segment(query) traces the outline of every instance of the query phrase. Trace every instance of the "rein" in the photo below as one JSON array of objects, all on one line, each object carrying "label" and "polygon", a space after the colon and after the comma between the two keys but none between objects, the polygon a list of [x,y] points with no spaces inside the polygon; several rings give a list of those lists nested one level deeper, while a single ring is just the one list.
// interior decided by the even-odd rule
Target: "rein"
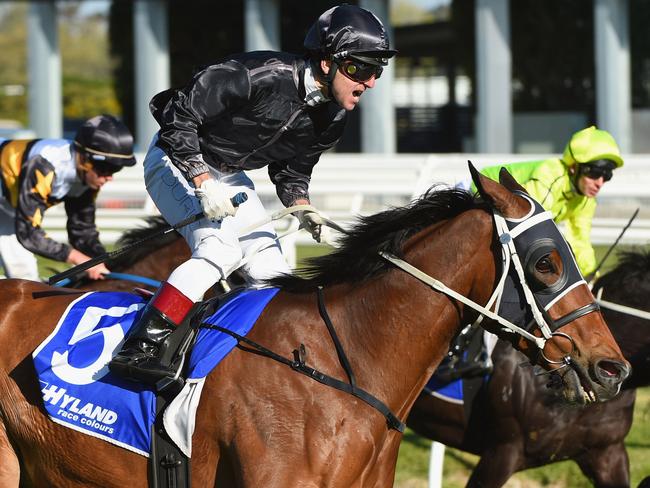
[{"label": "rein", "polygon": [[[308,204],[301,204],[283,209],[273,214],[269,217],[259,222],[257,222],[243,229],[240,233],[239,238],[242,238],[252,231],[261,226],[298,211],[315,214],[320,220],[321,224],[342,233],[346,233],[345,229],[332,220],[328,218],[313,206]],[[275,237],[270,244],[262,244],[252,251],[249,251],[248,256],[243,258],[239,264],[239,268],[248,263],[258,253],[274,246],[282,239],[298,231],[304,227],[297,226],[288,230],[282,234]],[[336,245],[328,239],[325,235],[321,235],[322,241],[334,247]]]},{"label": "rein", "polygon": [[634,316],[641,319],[650,320],[650,313],[648,312],[623,305],[601,299],[598,299],[598,302],[602,308],[606,308],[617,312],[629,315]]},{"label": "rein", "polygon": [[381,251],[380,255],[385,259],[422,282],[428,285],[432,288],[461,302],[477,311],[482,315],[496,321],[505,327],[518,334],[536,343],[540,349],[544,347],[545,339],[535,336],[527,331],[477,303],[448,287],[446,285],[403,260],[391,254]]},{"label": "rein", "polygon": [[[161,285],[160,281],[149,278],[142,276],[133,274],[116,272],[111,272],[103,276],[108,279],[131,281],[137,283],[151,286],[157,288]],[[57,282],[52,286],[59,287],[65,287],[72,283],[72,281],[69,277]]]},{"label": "rein", "polygon": [[[546,341],[555,336],[568,337],[572,344],[572,339],[564,333],[555,331],[561,327],[589,313],[600,310],[597,302],[592,302],[573,311],[556,320],[551,319],[546,310],[538,306],[533,293],[526,281],[522,264],[514,244],[514,239],[525,231],[541,223],[552,219],[552,215],[547,211],[520,219],[513,229],[509,229],[503,216],[493,210],[493,216],[496,230],[502,249],[502,265],[503,273],[486,307],[482,306],[450,288],[444,284],[403,260],[389,253],[379,251],[380,256],[432,288],[454,299],[463,303],[481,314],[475,323],[479,323],[484,315],[497,322],[512,332],[532,341],[540,350],[545,360],[550,363],[557,363],[550,361],[544,356],[543,351]],[[536,323],[543,337],[538,337],[488,309],[493,306],[497,307],[504,290],[505,280],[511,263],[514,266],[528,306],[533,316],[532,322]],[[584,280],[575,283],[549,304],[548,308],[576,286],[580,285]],[[566,355],[559,363],[569,364],[570,360],[570,355]],[[535,210],[531,200],[531,212]]]},{"label": "rein", "polygon": [[597,295],[597,301],[603,309],[604,308],[609,309],[617,312],[632,316],[646,320],[650,320],[650,312],[645,311],[634,308],[602,299],[602,293],[604,289],[600,288]]},{"label": "rein", "polygon": [[[176,224],[167,226],[137,241],[115,250],[102,254],[54,275],[49,278],[47,283],[56,286],[65,286],[71,282],[70,277],[78,274],[94,266],[127,253],[153,238],[159,237],[182,228],[204,218],[204,214],[200,212],[187,218]],[[334,222],[324,216],[314,207],[310,205],[295,205],[280,210],[265,218],[248,226],[241,231],[239,237],[240,239],[259,227],[280,219],[294,212],[303,211],[318,214],[323,224],[343,232],[345,231]],[[245,193],[241,192],[231,198],[232,203],[237,207],[246,201],[248,197]],[[298,228],[274,239],[277,240],[298,230]],[[270,246],[265,246],[252,253],[253,255]],[[153,286],[159,286],[152,283],[143,283]],[[241,266],[249,260],[242,260]]]},{"label": "rein", "polygon": [[[306,351],[304,344],[300,344],[299,348],[293,351],[294,361],[290,360],[247,338],[228,329],[207,323],[201,323],[199,327],[217,330],[229,335],[238,341],[237,347],[244,351],[264,356],[286,365],[295,370],[321,383],[354,396],[380,412],[386,419],[388,427],[403,434],[406,425],[392,412],[388,406],[371,394],[357,386],[355,377],[348,359],[346,355],[326,309],[322,287],[318,287],[317,291],[318,309],[337,351],[338,359],[348,378],[348,382],[342,381],[319,371],[307,365],[305,361]],[[247,344],[250,348],[242,346],[241,342]]]}]

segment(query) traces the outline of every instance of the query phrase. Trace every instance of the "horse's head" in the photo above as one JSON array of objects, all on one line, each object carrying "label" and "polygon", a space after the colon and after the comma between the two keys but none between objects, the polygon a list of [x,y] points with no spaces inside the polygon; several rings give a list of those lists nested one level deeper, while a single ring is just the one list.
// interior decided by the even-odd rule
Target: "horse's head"
[{"label": "horse's head", "polygon": [[608,400],[618,393],[621,383],[629,373],[629,366],[608,328],[591,293],[576,264],[571,250],[554,223],[551,215],[529,196],[504,168],[501,172],[499,184],[481,175],[470,164],[470,170],[480,194],[494,210],[495,227],[503,254],[503,274],[491,301],[499,304],[499,315],[505,322],[487,324],[487,328],[509,341],[536,363],[562,380],[564,397],[570,402],[585,403]]}]

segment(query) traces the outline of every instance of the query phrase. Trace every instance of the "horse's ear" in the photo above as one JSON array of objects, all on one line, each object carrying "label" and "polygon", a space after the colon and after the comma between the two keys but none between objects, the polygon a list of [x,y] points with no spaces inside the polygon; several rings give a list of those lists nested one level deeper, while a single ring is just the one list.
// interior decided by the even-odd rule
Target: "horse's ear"
[{"label": "horse's ear", "polygon": [[481,182],[481,176],[479,172],[475,167],[471,161],[472,160],[468,160],[468,165],[471,176],[479,194],[484,198],[486,198],[483,189]]},{"label": "horse's ear", "polygon": [[508,171],[505,167],[501,167],[499,174],[499,182],[504,186],[511,191],[520,191],[528,194],[524,187],[520,185]]},{"label": "horse's ear", "polygon": [[[472,178],[481,197],[493,208],[506,217],[513,218],[520,218],[527,214],[530,208],[530,204],[522,197],[515,194],[510,190],[504,186],[483,175],[468,161],[469,168]],[[515,180],[506,172],[506,173],[515,185],[519,186]]]}]

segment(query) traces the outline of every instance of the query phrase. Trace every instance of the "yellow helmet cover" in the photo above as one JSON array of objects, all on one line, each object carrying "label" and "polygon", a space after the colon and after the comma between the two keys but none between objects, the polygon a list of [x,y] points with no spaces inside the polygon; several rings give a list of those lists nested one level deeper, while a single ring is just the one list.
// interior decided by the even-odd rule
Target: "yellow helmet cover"
[{"label": "yellow helmet cover", "polygon": [[567,166],[605,159],[610,160],[615,163],[616,168],[622,167],[624,163],[618,146],[611,134],[607,131],[598,129],[594,126],[589,127],[577,132],[572,136],[565,149],[563,155],[562,160]]}]

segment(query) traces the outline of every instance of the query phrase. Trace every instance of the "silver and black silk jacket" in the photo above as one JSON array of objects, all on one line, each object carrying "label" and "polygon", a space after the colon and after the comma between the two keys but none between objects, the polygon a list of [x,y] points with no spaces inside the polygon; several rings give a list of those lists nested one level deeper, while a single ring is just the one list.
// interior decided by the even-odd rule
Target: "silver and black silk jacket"
[{"label": "silver and black silk jacket", "polygon": [[207,171],[209,165],[223,172],[257,169],[268,165],[269,176],[275,185],[278,196],[285,206],[290,206],[299,198],[309,199],[308,189],[312,170],[322,152],[334,146],[341,136],[346,120],[345,110],[330,100],[311,107],[305,101],[304,75],[306,59],[287,53],[261,51],[236,55],[220,63],[211,65],[199,71],[185,88],[167,90],[156,95],[150,103],[150,108],[160,127],[158,145],[181,171],[188,180]]}]

